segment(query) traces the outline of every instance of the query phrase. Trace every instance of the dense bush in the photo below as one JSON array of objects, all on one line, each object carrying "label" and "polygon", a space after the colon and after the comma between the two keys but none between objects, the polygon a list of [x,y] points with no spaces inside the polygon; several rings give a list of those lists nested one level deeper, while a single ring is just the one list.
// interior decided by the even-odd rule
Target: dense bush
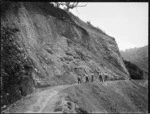
[{"label": "dense bush", "polygon": [[18,11],[17,9],[20,7],[20,3],[18,2],[13,2],[2,0],[0,4],[0,13],[2,18],[6,15],[8,11],[12,11],[16,14],[17,14],[17,10]]},{"label": "dense bush", "polygon": [[143,71],[136,65],[128,61],[124,60],[125,65],[129,72],[131,79],[143,79],[144,78],[143,75]]},{"label": "dense bush", "polygon": [[[15,101],[17,98],[16,98],[12,100],[13,96],[15,96],[16,95],[19,97],[26,95],[25,91],[22,90],[24,89],[20,86],[23,80],[33,79],[31,77],[32,67],[31,60],[27,57],[25,55],[23,48],[22,49],[18,42],[17,44],[17,39],[15,34],[18,32],[19,32],[19,30],[15,28],[3,27],[1,27],[1,74],[0,78],[1,84],[1,88],[2,96],[1,96],[3,100],[2,105],[6,105],[11,103]],[[17,87],[20,92],[20,95],[17,94]],[[15,90],[12,92],[13,88]]]}]

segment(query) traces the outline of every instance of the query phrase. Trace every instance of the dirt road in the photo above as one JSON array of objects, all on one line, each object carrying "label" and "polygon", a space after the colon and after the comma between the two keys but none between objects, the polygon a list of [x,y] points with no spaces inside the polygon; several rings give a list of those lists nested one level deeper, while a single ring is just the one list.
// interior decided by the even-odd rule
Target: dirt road
[{"label": "dirt road", "polygon": [[65,111],[69,113],[73,112],[77,112],[76,109],[76,104],[79,110],[81,111],[85,110],[88,112],[101,112],[105,113],[116,112],[120,113],[121,112],[147,112],[148,107],[147,103],[148,99],[148,92],[146,84],[148,82],[144,81],[133,81],[123,80],[120,80],[116,81],[109,81],[102,83],[96,82],[90,83],[92,82],[86,83],[67,85],[61,85],[52,87],[48,87],[40,89],[36,92],[32,94],[27,96],[20,100],[16,102],[6,109],[4,112],[9,113],[32,113],[53,112],[63,112],[66,110],[68,111]]},{"label": "dirt road", "polygon": [[[54,108],[52,108],[55,103],[57,99],[58,95],[57,95],[61,90],[71,86],[75,85],[77,84],[72,84],[74,85],[64,85],[56,86],[52,88],[51,87],[47,87],[47,89],[42,90],[42,89],[37,92],[27,96],[24,98],[14,103],[9,107],[8,108],[8,109],[4,111],[6,112],[10,112],[14,113],[15,112],[30,113],[35,112],[37,113],[42,112],[44,111],[46,106],[48,106],[52,109]],[[54,110],[49,110],[50,112]]]}]

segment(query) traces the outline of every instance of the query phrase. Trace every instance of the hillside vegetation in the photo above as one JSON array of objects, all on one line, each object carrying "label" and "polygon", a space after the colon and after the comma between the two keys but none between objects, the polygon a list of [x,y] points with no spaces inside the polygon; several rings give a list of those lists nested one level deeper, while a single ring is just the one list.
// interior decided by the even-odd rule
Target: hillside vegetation
[{"label": "hillside vegetation", "polygon": [[143,70],[142,70],[136,65],[128,61],[124,60],[125,65],[129,72],[131,79],[144,79],[144,74]]},{"label": "hillside vegetation", "polygon": [[136,48],[128,49],[124,51],[120,51],[120,52],[122,56],[125,60],[130,61],[130,62],[135,64],[143,70],[147,72],[148,70],[148,46],[143,46],[145,47]]}]

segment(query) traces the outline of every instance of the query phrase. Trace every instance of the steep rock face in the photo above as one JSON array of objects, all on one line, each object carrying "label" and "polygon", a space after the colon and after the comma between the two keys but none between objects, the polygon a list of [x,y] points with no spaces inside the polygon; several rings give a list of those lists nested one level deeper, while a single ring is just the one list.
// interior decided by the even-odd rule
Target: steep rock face
[{"label": "steep rock face", "polygon": [[123,79],[128,79],[129,75],[127,69],[126,69],[119,52],[118,47],[115,41],[115,39],[96,29],[90,26],[71,14],[69,14],[62,10],[53,7],[47,3],[13,3],[16,5],[10,5],[7,10],[2,16],[1,22],[3,27],[15,28],[19,30],[15,35],[17,40],[24,51],[25,55],[32,60],[33,71],[32,72],[32,77],[34,82],[34,86],[37,87],[52,85],[71,84],[77,82],[77,76],[81,74],[83,82],[85,75],[90,76],[90,73],[94,72],[94,76],[97,81],[98,77],[98,71],[104,72],[108,72],[108,80]]}]

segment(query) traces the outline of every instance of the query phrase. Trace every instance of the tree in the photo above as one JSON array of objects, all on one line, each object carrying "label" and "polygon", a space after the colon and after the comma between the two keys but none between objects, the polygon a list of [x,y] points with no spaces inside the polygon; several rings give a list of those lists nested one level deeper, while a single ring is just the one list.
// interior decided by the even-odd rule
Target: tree
[{"label": "tree", "polygon": [[60,5],[64,5],[63,2],[49,2],[54,5],[54,7],[60,8]]},{"label": "tree", "polygon": [[65,10],[65,11],[69,12],[69,9],[72,9],[76,7],[84,7],[88,4],[82,5],[79,6],[78,4],[80,3],[78,2],[64,2]]},{"label": "tree", "polygon": [[88,4],[83,5],[79,5],[78,6],[79,2],[53,2],[54,6],[58,8],[60,8],[60,6],[63,6],[65,11],[69,12],[69,9],[72,9],[76,7],[84,7]]}]

